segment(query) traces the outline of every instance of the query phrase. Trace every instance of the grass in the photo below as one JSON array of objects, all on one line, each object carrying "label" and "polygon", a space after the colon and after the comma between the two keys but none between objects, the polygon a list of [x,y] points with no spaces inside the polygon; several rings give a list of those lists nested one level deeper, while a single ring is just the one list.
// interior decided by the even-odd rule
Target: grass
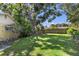
[{"label": "grass", "polygon": [[47,35],[42,35],[38,37],[40,39],[38,40],[34,43],[34,41],[36,38],[34,36],[22,38],[14,42],[11,47],[5,50],[0,52],[0,55],[9,55],[20,56],[18,55],[23,56],[27,56],[25,55],[29,56],[27,55],[32,56],[66,56],[75,55],[79,55],[79,49],[75,48],[76,46],[75,42],[72,40],[71,41],[71,36],[67,34],[45,34]]}]

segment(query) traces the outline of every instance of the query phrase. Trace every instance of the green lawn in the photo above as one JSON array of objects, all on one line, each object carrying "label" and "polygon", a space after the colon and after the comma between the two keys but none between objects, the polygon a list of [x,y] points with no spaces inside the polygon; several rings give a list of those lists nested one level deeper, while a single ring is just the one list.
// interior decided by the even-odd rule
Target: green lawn
[{"label": "green lawn", "polygon": [[36,38],[34,36],[22,38],[14,42],[12,46],[9,48],[5,50],[0,52],[0,55],[14,55],[18,56],[18,55],[22,56],[26,55],[37,56],[60,56],[75,55],[79,55],[79,49],[76,48],[76,45],[74,41],[72,41],[70,37],[72,37],[70,35],[66,34],[45,34],[47,35],[43,35],[39,36],[39,40],[36,41],[34,45],[34,41]]}]

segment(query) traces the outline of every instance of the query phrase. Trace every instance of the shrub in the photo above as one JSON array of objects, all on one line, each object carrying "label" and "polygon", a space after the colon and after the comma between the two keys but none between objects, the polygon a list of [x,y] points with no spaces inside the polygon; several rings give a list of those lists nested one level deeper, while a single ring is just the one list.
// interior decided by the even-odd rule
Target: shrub
[{"label": "shrub", "polygon": [[75,35],[79,35],[79,31],[75,31],[74,34]]},{"label": "shrub", "polygon": [[67,33],[72,35],[72,39],[75,39],[73,40],[78,41],[79,39],[79,31],[71,28],[70,27],[67,31]]},{"label": "shrub", "polygon": [[73,28],[69,28],[67,31],[68,34],[74,34],[75,30]]},{"label": "shrub", "polygon": [[79,41],[79,31],[75,31],[73,35],[73,39],[78,42],[79,42],[78,39]]}]

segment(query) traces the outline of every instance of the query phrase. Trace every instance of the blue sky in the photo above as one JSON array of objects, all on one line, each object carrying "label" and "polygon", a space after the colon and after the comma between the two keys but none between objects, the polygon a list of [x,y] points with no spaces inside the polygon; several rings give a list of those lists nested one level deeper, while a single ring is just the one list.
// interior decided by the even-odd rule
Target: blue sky
[{"label": "blue sky", "polygon": [[62,16],[56,17],[56,19],[52,20],[52,22],[45,21],[43,24],[43,25],[48,27],[52,24],[60,24],[65,23],[69,23],[67,20],[67,15],[65,14],[60,15]]},{"label": "blue sky", "polygon": [[47,26],[48,27],[52,24],[60,24],[64,23],[68,24],[69,22],[67,20],[67,16],[65,11],[60,9],[61,4],[57,4],[56,7],[59,12],[60,10],[60,12],[62,15],[58,17],[57,17],[53,20],[52,21],[52,22],[45,21],[43,24],[43,26]]}]

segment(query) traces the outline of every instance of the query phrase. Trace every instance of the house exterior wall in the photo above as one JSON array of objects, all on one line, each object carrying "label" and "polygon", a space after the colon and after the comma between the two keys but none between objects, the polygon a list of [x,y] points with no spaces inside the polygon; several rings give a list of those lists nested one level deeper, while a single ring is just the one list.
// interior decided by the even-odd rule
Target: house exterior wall
[{"label": "house exterior wall", "polygon": [[4,35],[4,27],[1,23],[0,25],[0,41],[2,41],[2,39],[5,40],[2,38],[6,37]]},{"label": "house exterior wall", "polygon": [[4,30],[5,34],[4,34],[7,40],[8,39],[15,39],[19,36],[19,32],[17,32],[15,28],[16,28],[15,24],[13,27],[12,25],[13,29],[8,31],[6,30]]},{"label": "house exterior wall", "polygon": [[5,31],[4,34],[4,39],[8,40],[12,39],[16,39],[18,37],[18,33],[11,32]]},{"label": "house exterior wall", "polygon": [[15,32],[11,31],[8,31],[4,28],[8,25],[14,25],[13,28],[14,30],[16,26],[12,23],[13,24],[7,23],[6,24],[5,21],[4,22],[3,24],[2,22],[1,24],[1,20],[5,20],[7,19],[12,20],[11,18],[7,17],[3,16],[5,15],[0,15],[0,41],[3,41],[12,39],[16,39],[19,35],[19,34],[15,29]]},{"label": "house exterior wall", "polygon": [[4,20],[5,18],[5,17],[2,13],[0,16],[0,20]]}]

